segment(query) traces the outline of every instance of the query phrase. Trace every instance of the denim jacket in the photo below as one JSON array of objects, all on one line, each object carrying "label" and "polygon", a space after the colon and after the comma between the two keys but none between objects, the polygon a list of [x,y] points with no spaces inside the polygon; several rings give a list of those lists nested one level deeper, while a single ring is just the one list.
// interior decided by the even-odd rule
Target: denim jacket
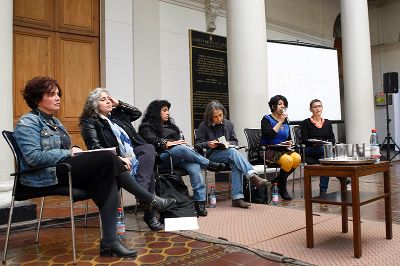
[{"label": "denim jacket", "polygon": [[[14,133],[15,140],[22,154],[21,167],[19,170],[23,171],[33,167],[54,164],[59,162],[71,156],[69,149],[60,149],[61,141],[57,131],[53,131],[48,123],[41,114],[36,111],[32,111],[22,116],[16,126]],[[22,175],[20,181],[23,185],[35,187],[40,187],[54,185],[58,183],[56,175],[56,167],[50,167],[39,171]],[[68,133],[60,121],[54,118],[57,127],[64,131],[69,138]]]}]

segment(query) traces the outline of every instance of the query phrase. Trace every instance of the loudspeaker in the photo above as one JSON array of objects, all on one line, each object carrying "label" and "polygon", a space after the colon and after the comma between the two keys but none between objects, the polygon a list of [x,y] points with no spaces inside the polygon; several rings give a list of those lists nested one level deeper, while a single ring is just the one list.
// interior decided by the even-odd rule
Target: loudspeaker
[{"label": "loudspeaker", "polygon": [[398,93],[398,73],[396,72],[388,72],[383,74],[383,85],[384,93]]}]

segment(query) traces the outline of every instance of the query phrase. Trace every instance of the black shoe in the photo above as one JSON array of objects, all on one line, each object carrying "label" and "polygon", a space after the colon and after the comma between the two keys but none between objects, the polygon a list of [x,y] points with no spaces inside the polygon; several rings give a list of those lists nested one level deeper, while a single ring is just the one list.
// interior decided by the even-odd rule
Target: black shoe
[{"label": "black shoe", "polygon": [[164,225],[156,218],[158,217],[154,217],[148,218],[144,217],[144,220],[148,226],[152,231],[160,231],[165,229]]},{"label": "black shoe", "polygon": [[176,202],[176,200],[171,198],[162,198],[155,195],[151,203],[149,204],[153,207],[158,211],[160,212],[168,209],[172,207]]},{"label": "black shoe", "polygon": [[209,163],[207,167],[207,170],[212,171],[216,171],[214,172],[220,171],[225,168],[225,164],[223,163],[219,163],[211,161],[209,161]]},{"label": "black shoe", "polygon": [[328,193],[327,192],[326,190],[320,190],[319,196],[324,196]]},{"label": "black shoe", "polygon": [[203,201],[194,201],[194,204],[196,212],[198,216],[207,216],[208,213],[206,209],[205,202]]},{"label": "black shoe", "polygon": [[278,191],[282,199],[285,200],[291,201],[292,199],[292,198],[287,191],[286,188],[278,188]]},{"label": "black shoe", "polygon": [[138,251],[129,249],[119,242],[119,240],[116,240],[112,242],[107,244],[103,243],[103,241],[100,242],[100,256],[104,256],[111,257],[115,255],[118,257],[135,257],[137,256],[137,252]]}]

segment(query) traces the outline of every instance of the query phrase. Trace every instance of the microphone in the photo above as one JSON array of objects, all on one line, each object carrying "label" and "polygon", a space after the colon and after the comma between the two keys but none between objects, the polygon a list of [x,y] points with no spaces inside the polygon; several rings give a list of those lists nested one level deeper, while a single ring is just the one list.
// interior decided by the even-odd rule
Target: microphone
[{"label": "microphone", "polygon": [[290,123],[288,117],[287,113],[286,112],[285,110],[283,113],[286,117],[287,118],[285,118],[287,123],[289,124]]}]

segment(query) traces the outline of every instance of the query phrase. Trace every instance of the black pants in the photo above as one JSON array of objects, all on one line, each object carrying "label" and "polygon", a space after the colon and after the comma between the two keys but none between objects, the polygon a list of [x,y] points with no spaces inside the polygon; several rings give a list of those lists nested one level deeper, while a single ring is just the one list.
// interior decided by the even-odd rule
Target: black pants
[{"label": "black pants", "polygon": [[156,154],[154,146],[150,144],[143,144],[145,145],[138,146],[133,149],[138,161],[139,161],[139,165],[137,170],[136,179],[139,184],[150,193],[154,194],[155,190],[154,167],[155,160]]}]

